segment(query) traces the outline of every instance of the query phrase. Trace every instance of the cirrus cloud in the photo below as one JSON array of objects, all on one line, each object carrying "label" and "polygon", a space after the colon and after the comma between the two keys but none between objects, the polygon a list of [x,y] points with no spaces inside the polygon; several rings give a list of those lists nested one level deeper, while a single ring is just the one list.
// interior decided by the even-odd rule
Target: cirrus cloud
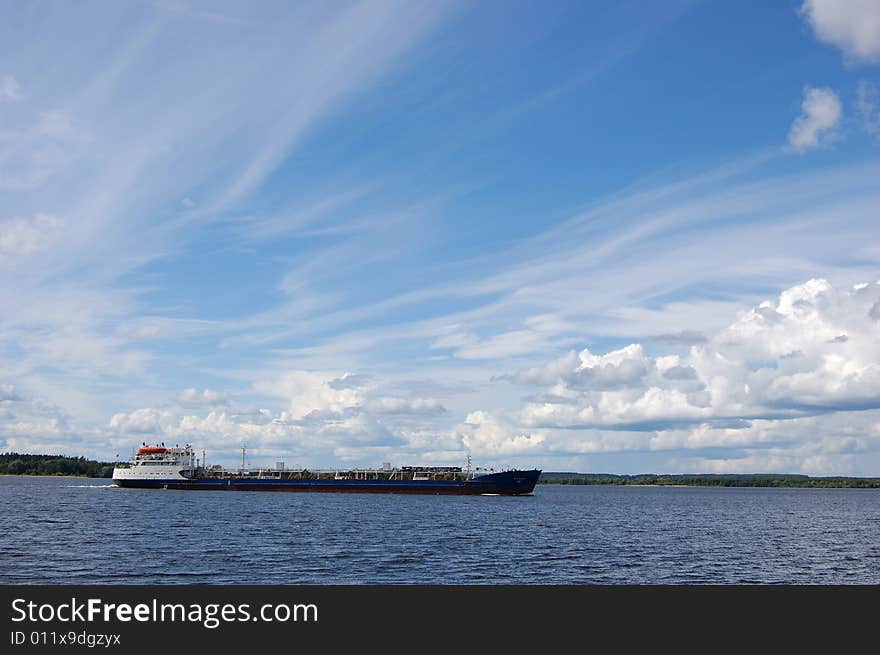
[{"label": "cirrus cloud", "polygon": [[63,223],[57,217],[37,212],[32,218],[17,217],[0,221],[0,263],[5,258],[25,257],[49,248],[59,236]]}]

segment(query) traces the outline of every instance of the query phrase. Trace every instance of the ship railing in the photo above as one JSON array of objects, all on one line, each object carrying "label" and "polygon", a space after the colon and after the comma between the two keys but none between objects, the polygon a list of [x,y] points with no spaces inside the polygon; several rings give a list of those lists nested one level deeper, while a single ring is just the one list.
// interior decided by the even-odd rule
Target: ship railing
[{"label": "ship railing", "polygon": [[208,469],[201,468],[205,473],[214,476],[227,476],[251,478],[295,479],[304,475],[342,480],[346,479],[355,480],[398,480],[411,479],[419,481],[445,479],[457,479],[466,480],[480,474],[488,472],[488,469],[472,471],[456,470],[452,467],[440,467],[433,469],[426,467],[406,467],[402,468],[336,469],[285,467],[283,471],[277,468],[261,468],[229,469],[212,467]]},{"label": "ship railing", "polygon": [[[306,474],[310,477],[316,477],[340,480],[398,480],[411,479],[420,481],[453,479],[458,480],[465,480],[494,471],[490,469],[457,470],[453,467],[438,467],[434,469],[427,467],[409,467],[354,469],[333,469],[298,467],[286,467],[282,470],[275,467],[244,468],[227,469],[215,466],[210,468],[198,467],[203,474],[212,476],[277,479],[296,479]],[[194,466],[186,466],[191,469],[198,468]]]}]

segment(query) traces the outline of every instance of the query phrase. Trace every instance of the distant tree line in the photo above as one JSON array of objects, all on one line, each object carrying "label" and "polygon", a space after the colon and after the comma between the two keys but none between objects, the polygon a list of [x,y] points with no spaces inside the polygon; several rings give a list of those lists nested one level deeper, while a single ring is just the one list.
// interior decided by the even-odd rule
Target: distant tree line
[{"label": "distant tree line", "polygon": [[843,488],[880,488],[880,478],[840,477],[814,477],[792,474],[671,474],[667,475],[651,474],[626,475],[573,473],[559,472],[544,472],[539,479],[539,483],[548,484],[593,485],[647,485],[692,486],[749,487]]},{"label": "distant tree line", "polygon": [[42,475],[73,476],[103,478],[110,478],[114,467],[114,463],[100,462],[87,459],[83,457],[73,457],[58,455],[39,455],[12,453],[2,453],[0,457],[0,474],[13,475]]}]

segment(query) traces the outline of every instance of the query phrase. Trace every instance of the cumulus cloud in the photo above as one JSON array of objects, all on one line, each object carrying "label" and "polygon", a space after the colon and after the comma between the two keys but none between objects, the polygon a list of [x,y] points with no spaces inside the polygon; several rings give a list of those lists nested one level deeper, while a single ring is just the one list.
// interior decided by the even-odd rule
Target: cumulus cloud
[{"label": "cumulus cloud", "polygon": [[314,412],[342,412],[348,409],[363,406],[366,388],[359,386],[351,386],[344,383],[347,377],[322,372],[295,370],[290,370],[270,380],[261,381],[257,385],[257,390],[268,395],[284,398],[288,401],[287,415],[295,419],[300,419]]},{"label": "cumulus cloud", "polygon": [[[652,339],[603,352],[593,347],[569,352],[544,364],[505,377],[508,381],[534,388],[515,412],[512,407],[462,411],[455,426],[446,407],[428,396],[388,393],[387,385],[372,376],[337,372],[290,370],[260,379],[254,392],[281,399],[278,408],[239,412],[230,406],[211,406],[223,398],[219,391],[188,389],[180,397],[206,409],[189,412],[182,402],[171,409],[146,408],[114,415],[108,428],[119,451],[144,439],[176,443],[190,442],[214,452],[232,453],[245,441],[253,457],[276,457],[311,464],[398,462],[456,463],[470,450],[481,465],[515,462],[530,466],[619,453],[669,453],[672,470],[769,470],[815,472],[864,472],[880,449],[880,314],[880,282],[839,290],[816,278],[791,288],[737,316],[722,328],[699,338],[659,344]],[[692,451],[685,464],[673,458],[682,451]],[[6,397],[16,391],[3,388]]]},{"label": "cumulus cloud", "polygon": [[841,102],[836,92],[828,88],[820,88],[806,87],[804,91],[804,98],[802,102],[802,114],[795,119],[789,132],[788,139],[790,147],[796,151],[801,152],[829,144],[836,139],[843,112]]},{"label": "cumulus cloud", "polygon": [[373,381],[371,377],[366,375],[347,373],[340,377],[332,380],[327,383],[330,388],[337,390],[351,389],[358,388],[363,388],[371,386]]},{"label": "cumulus cloud", "polygon": [[435,415],[440,407],[436,402],[416,400],[405,404],[398,399],[379,398],[369,402],[369,410],[313,411],[304,417],[295,417],[285,411],[275,413],[265,409],[255,416],[233,414],[224,410],[213,410],[203,415],[178,413],[152,408],[142,408],[129,413],[117,413],[110,419],[109,428],[121,450],[141,440],[177,443],[189,442],[213,451],[232,452],[245,441],[251,454],[288,453],[313,462],[323,458],[328,465],[339,459],[372,457],[386,458],[393,454],[397,459],[410,461],[414,459],[449,463],[460,460],[467,450],[483,461],[495,456],[514,456],[534,452],[545,440],[544,431],[518,428],[505,419],[484,411],[470,412],[462,423],[451,429],[406,428],[387,424],[378,417],[399,412]]},{"label": "cumulus cloud", "polygon": [[179,394],[177,399],[182,405],[191,406],[207,405],[208,406],[225,406],[229,405],[229,399],[225,394],[209,389],[205,389],[200,392],[194,388],[187,388]]},{"label": "cumulus cloud", "polygon": [[[373,377],[359,374],[291,370],[260,381],[258,392],[283,399],[287,407],[280,409],[237,408],[226,394],[209,389],[186,388],[167,409],[149,407],[113,414],[108,425],[114,443],[124,450],[126,440],[137,442],[143,439],[171,442],[189,442],[216,451],[230,453],[245,441],[253,453],[293,453],[313,461],[322,457],[327,465],[337,458],[363,457],[396,448],[408,452],[412,450],[408,434],[419,434],[419,443],[425,442],[427,432],[412,429],[411,424],[423,419],[444,416],[448,410],[440,403],[431,397],[399,396],[380,392]],[[447,435],[438,437],[438,442],[449,443]],[[464,448],[457,436],[460,451]],[[441,429],[434,435],[444,435]]]},{"label": "cumulus cloud", "polygon": [[860,285],[849,291],[835,290],[827,281],[814,279],[784,291],[775,302],[767,301],[752,309],[703,344],[695,345],[682,355],[652,356],[638,343],[600,355],[588,351],[571,352],[541,367],[525,370],[512,377],[518,382],[545,387],[546,393],[528,398],[519,418],[524,426],[577,429],[592,428],[653,431],[693,425],[739,421],[746,426],[750,420],[790,418],[857,409],[880,408],[880,316],[875,316],[880,305],[880,283]]},{"label": "cumulus cloud", "polygon": [[541,431],[527,431],[519,430],[497,417],[485,411],[470,412],[458,430],[463,443],[469,450],[481,455],[510,455],[519,454],[533,450],[543,442],[545,437]]},{"label": "cumulus cloud", "polygon": [[874,0],[805,0],[801,8],[801,13],[812,27],[817,37],[822,41],[839,47],[851,61],[875,62],[880,60],[880,4]]},{"label": "cumulus cloud", "polygon": [[171,414],[168,412],[164,412],[151,408],[142,408],[129,413],[117,413],[112,416],[109,424],[110,428],[121,432],[132,433],[161,433],[171,420]]},{"label": "cumulus cloud", "polygon": [[173,442],[198,440],[199,444],[203,444],[215,447],[219,445],[232,446],[251,435],[271,440],[275,426],[283,425],[288,432],[283,418],[268,411],[249,415],[232,414],[222,410],[212,410],[202,416],[148,407],[138,409],[128,413],[115,413],[109,421],[109,427],[112,432],[126,439],[135,438],[139,439],[149,434],[148,441],[157,441]]},{"label": "cumulus cloud", "polygon": [[445,415],[446,410],[441,403],[431,397],[403,396],[384,392],[377,381],[369,375],[347,373],[340,375],[324,372],[290,370],[272,379],[257,383],[257,391],[284,399],[289,403],[285,415],[292,420],[348,415],[352,416],[360,413],[390,415],[402,415],[407,414],[429,416]]},{"label": "cumulus cloud", "polygon": [[243,443],[247,443],[249,452],[255,456],[278,454],[294,455],[313,463],[324,458],[326,465],[334,462],[330,459],[342,449],[381,449],[406,443],[403,439],[389,430],[372,416],[357,411],[325,412],[313,412],[305,417],[295,418],[288,413],[263,410],[247,414],[215,409],[203,415],[180,413],[152,408],[142,408],[129,413],[117,413],[110,419],[109,428],[116,435],[113,440],[121,449],[141,440],[180,443],[188,442],[215,452],[226,453],[234,452]]},{"label": "cumulus cloud", "polygon": [[63,224],[57,217],[39,213],[30,218],[13,218],[0,221],[0,261],[7,258],[28,256],[49,248],[58,238]]}]

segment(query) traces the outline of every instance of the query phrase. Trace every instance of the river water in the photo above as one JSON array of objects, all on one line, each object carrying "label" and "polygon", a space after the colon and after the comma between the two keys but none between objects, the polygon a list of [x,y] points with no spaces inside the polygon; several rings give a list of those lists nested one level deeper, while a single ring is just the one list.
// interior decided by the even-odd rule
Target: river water
[{"label": "river water", "polygon": [[532,497],[432,496],[148,490],[120,489],[98,479],[1,476],[0,511],[5,528],[0,544],[0,583],[28,584],[213,583],[258,584],[573,584],[880,583],[880,490],[640,487],[539,485]]}]

